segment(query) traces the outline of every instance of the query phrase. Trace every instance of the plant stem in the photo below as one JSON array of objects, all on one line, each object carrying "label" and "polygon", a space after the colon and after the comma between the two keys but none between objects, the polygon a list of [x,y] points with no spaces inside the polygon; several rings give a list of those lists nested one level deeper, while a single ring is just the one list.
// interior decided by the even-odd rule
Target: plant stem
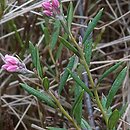
[{"label": "plant stem", "polygon": [[80,55],[80,58],[79,56],[81,64],[84,66],[89,78],[91,85],[91,86],[94,91],[93,91],[95,96],[96,102],[100,110],[103,115],[104,119],[106,123],[107,126],[108,124],[108,119],[106,114],[100,101],[98,93],[95,85],[90,71],[89,68],[89,67],[85,59],[83,50],[82,49],[75,40],[75,39],[71,33],[70,32],[70,37],[72,41],[75,45],[79,51]]},{"label": "plant stem", "polygon": [[96,102],[101,111],[101,112],[103,115],[104,119],[107,125],[108,123],[108,119],[104,110],[100,101],[98,93],[96,87],[92,78],[92,76],[90,72],[89,68],[86,62],[85,58],[83,58],[82,63],[84,66],[87,72],[88,76],[90,80],[91,86],[94,91],[93,91],[95,96]]},{"label": "plant stem", "polygon": [[74,126],[76,129],[77,130],[82,130],[80,128],[74,120],[65,110],[57,99],[50,90],[49,93],[54,100],[56,104],[59,108],[60,110],[67,118]]}]

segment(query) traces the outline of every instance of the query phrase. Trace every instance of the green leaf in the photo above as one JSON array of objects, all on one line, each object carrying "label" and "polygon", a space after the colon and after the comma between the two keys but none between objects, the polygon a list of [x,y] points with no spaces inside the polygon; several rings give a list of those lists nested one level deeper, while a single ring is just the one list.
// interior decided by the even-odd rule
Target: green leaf
[{"label": "green leaf", "polygon": [[49,80],[46,76],[43,80],[43,85],[46,90],[48,90],[50,85]]},{"label": "green leaf", "polygon": [[36,57],[37,53],[36,55],[36,50],[34,46],[31,42],[30,40],[29,43],[29,48],[31,55],[32,61],[35,68],[36,68],[36,63],[37,65],[36,59],[37,55]]},{"label": "green leaf", "polygon": [[33,94],[31,95],[35,96],[40,100],[44,102],[50,106],[55,108],[56,106],[52,99],[49,97],[49,95],[44,92],[41,92],[31,87],[26,84],[20,83],[20,86],[30,94]]},{"label": "green leaf", "polygon": [[82,118],[81,121],[81,128],[83,129],[92,130],[92,129],[88,123],[87,121]]},{"label": "green leaf", "polygon": [[112,72],[118,68],[123,62],[119,62],[117,63],[113,66],[111,67],[106,71],[105,71],[99,79],[98,82],[99,83]]},{"label": "green leaf", "polygon": [[119,74],[113,84],[109,92],[107,97],[106,108],[108,108],[111,104],[113,100],[115,95],[119,89],[126,75],[127,70],[126,66]]},{"label": "green leaf", "polygon": [[105,111],[106,109],[105,110],[107,99],[104,94],[103,96],[102,94],[101,103],[103,107]]},{"label": "green leaf", "polygon": [[58,87],[58,92],[60,95],[62,91],[67,80],[69,76],[69,73],[67,69],[68,67],[71,71],[72,69],[74,64],[75,58],[75,56],[72,56],[70,59],[70,60],[62,76],[60,80],[59,89]]},{"label": "green leaf", "polygon": [[38,75],[42,78],[43,77],[43,73],[42,68],[40,62],[40,58],[38,48],[39,47],[35,47],[30,41],[29,43],[29,48],[31,55],[33,64],[37,71]]},{"label": "green leaf", "polygon": [[85,54],[85,58],[88,65],[90,65],[90,63],[92,52],[92,42],[93,44],[92,39],[89,40],[86,40],[84,50]]},{"label": "green leaf", "polygon": [[109,118],[112,113],[112,110],[110,106],[107,110],[106,105],[107,99],[103,94],[102,96],[101,103],[103,107],[104,111],[106,111],[107,118],[108,116]]},{"label": "green leaf", "polygon": [[56,62],[60,57],[62,53],[63,45],[64,44],[60,44],[57,51],[56,56]]},{"label": "green leaf", "polygon": [[73,5],[72,0],[69,5],[67,16],[67,21],[68,29],[70,30],[71,29],[71,25],[73,18]]},{"label": "green leaf", "polygon": [[79,53],[77,49],[71,44],[63,38],[59,36],[59,38],[62,44],[66,46],[67,48],[73,52],[75,53],[73,54],[77,54],[75,55],[79,56]]},{"label": "green leaf", "polygon": [[[76,106],[78,107],[75,107],[75,111],[74,115],[75,119],[76,120],[78,125],[81,126],[82,112],[82,108],[83,104],[82,106],[82,100],[80,100]],[[81,89],[83,88],[79,87],[79,86],[76,82],[74,94],[75,103],[77,101],[79,96],[81,95],[82,91],[85,91]]]},{"label": "green leaf", "polygon": [[89,23],[86,31],[83,39],[83,45],[85,42],[88,38],[90,34],[93,30],[95,26],[96,26],[102,15],[103,11],[103,10],[102,8],[94,18],[92,21],[92,22]]},{"label": "green leaf", "polygon": [[113,130],[114,127],[116,127],[118,120],[119,122],[120,115],[119,111],[117,109],[115,110],[114,110],[109,118],[108,122],[108,126],[110,130]]},{"label": "green leaf", "polygon": [[67,130],[63,128],[50,127],[47,127],[48,130]]},{"label": "green leaf", "polygon": [[40,62],[40,57],[38,47],[34,47],[36,48],[36,64],[37,62],[36,67],[37,71],[39,76],[42,78],[43,77],[43,73],[42,68]]},{"label": "green leaf", "polygon": [[[63,44],[59,44],[59,45],[56,55],[56,61],[61,57],[63,46]],[[68,38],[68,34],[65,33],[62,37],[65,39],[67,39]]]},{"label": "green leaf", "polygon": [[47,27],[46,27],[42,24],[41,23],[41,28],[45,36],[45,42],[47,46],[49,44],[51,39],[49,31]]},{"label": "green leaf", "polygon": [[79,86],[83,88],[81,89],[83,89],[92,97],[93,97],[93,93],[91,91],[84,83],[76,74],[72,72],[68,69],[68,71],[73,79],[74,79]]},{"label": "green leaf", "polygon": [[[76,94],[75,97],[75,101],[72,108],[72,114],[75,118],[78,124],[81,125],[82,109],[82,102],[84,94],[84,90],[80,91],[82,92]],[[78,87],[78,89],[79,89],[79,88]]]},{"label": "green leaf", "polygon": [[54,24],[54,29],[52,35],[52,37],[50,45],[51,50],[53,50],[56,44],[59,34],[60,30],[60,26],[61,24],[59,20],[56,20]]}]

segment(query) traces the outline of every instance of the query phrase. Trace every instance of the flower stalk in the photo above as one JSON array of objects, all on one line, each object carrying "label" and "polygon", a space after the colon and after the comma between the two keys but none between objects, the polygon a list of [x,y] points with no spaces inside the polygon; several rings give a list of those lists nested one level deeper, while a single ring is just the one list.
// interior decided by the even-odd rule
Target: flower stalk
[{"label": "flower stalk", "polygon": [[50,90],[48,93],[50,94],[53,99],[60,110],[64,115],[64,117],[65,115],[67,119],[73,124],[76,129],[77,130],[82,130],[80,128],[75,121],[65,110],[62,106],[61,104],[53,94]]},{"label": "flower stalk", "polygon": [[100,101],[98,93],[96,88],[98,87],[96,86],[95,86],[91,73],[89,69],[89,66],[88,66],[84,56],[84,53],[82,49],[78,44],[72,34],[70,32],[70,36],[71,40],[77,48],[79,50],[80,58],[79,56],[81,64],[84,66],[89,78],[91,85],[91,86],[93,90],[94,95],[96,100],[97,106],[98,106],[100,110],[103,115],[103,117],[107,125],[108,125],[108,119],[106,114]]}]

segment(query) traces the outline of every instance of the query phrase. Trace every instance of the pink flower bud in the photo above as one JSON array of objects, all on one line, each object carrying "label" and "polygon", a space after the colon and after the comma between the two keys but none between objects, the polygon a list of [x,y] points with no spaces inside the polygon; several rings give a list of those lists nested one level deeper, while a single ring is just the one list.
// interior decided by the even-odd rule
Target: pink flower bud
[{"label": "pink flower bud", "polygon": [[53,8],[58,9],[60,5],[58,0],[52,0],[52,7],[55,7]]},{"label": "pink flower bud", "polygon": [[19,65],[22,63],[18,60],[20,59],[15,58],[17,57],[11,56],[6,54],[5,57],[2,58],[5,64],[2,66],[2,70],[3,69],[9,72],[17,72],[19,68]]},{"label": "pink flower bud", "polygon": [[59,10],[60,4],[58,0],[50,0],[52,1],[47,0],[46,2],[45,0],[42,4],[43,9],[45,10],[43,12],[46,16],[51,17],[49,16],[57,17],[55,16],[60,15],[60,8]]},{"label": "pink flower bud", "polygon": [[19,60],[17,58],[6,54],[4,58],[4,62],[7,63],[16,65],[14,64],[18,64]]},{"label": "pink flower bud", "polygon": [[32,71],[28,70],[23,62],[19,61],[19,59],[15,57],[10,55],[7,55],[3,56],[0,52],[0,55],[2,59],[5,64],[3,66],[2,64],[2,69],[7,71],[10,72],[15,72],[23,74],[34,74]]},{"label": "pink flower bud", "polygon": [[51,6],[50,2],[44,2],[43,1],[42,6],[45,10],[47,10],[51,11],[52,9],[52,4]]},{"label": "pink flower bud", "polygon": [[52,16],[52,12],[48,10],[44,10],[43,13],[47,16]]},{"label": "pink flower bud", "polygon": [[6,64],[2,66],[3,69],[9,72],[17,72],[18,66],[16,65]]}]

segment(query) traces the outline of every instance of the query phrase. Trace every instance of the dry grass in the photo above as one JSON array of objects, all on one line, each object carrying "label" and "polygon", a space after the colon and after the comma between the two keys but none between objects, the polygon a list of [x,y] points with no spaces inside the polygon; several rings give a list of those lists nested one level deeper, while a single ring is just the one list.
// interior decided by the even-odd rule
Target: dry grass
[{"label": "dry grass", "polygon": [[[129,48],[130,38],[130,14],[129,7],[130,9],[130,4],[129,0],[94,0],[93,2],[89,0],[83,0],[83,16],[79,15],[78,11],[78,4],[81,4],[79,0],[74,0],[75,11],[72,30],[75,37],[78,37],[80,28],[86,28],[89,20],[97,13],[100,8],[104,8],[104,14],[100,22],[94,31],[93,36],[98,45],[93,51],[94,55],[91,62],[91,72],[93,73],[93,77],[96,78],[112,64],[118,61],[123,61],[127,63],[127,67],[129,68],[130,47]],[[51,88],[53,91],[57,91],[58,82],[57,82],[53,73],[57,68],[60,74],[66,65],[71,54],[69,51],[64,48],[61,56],[57,61],[56,67],[52,62],[49,55],[48,50],[45,44],[44,34],[40,26],[43,23],[45,23],[45,19],[43,16],[41,6],[42,1],[26,0],[14,0],[6,3],[6,7],[0,20],[0,52],[3,54],[18,54],[25,63],[30,70],[33,69],[31,63],[31,57],[28,50],[29,41],[31,41],[39,47],[41,58],[42,63],[45,69],[44,74],[48,76],[51,83]],[[42,130],[47,126],[56,126],[70,128],[73,126],[67,122],[68,121],[61,116],[59,112],[43,104],[38,101],[34,97],[29,95],[19,87],[20,79],[15,75],[9,74],[3,71],[0,76],[0,92],[1,96],[0,105],[0,129],[5,130]],[[122,89],[115,98],[115,102],[113,105],[114,108],[119,107],[123,104],[128,103],[128,107],[123,117],[119,123],[118,130],[130,128],[130,109],[129,111],[130,103],[130,99],[129,92],[130,94],[129,79],[129,69],[126,78],[123,84]],[[116,75],[113,73],[106,79],[104,81],[101,88],[99,88],[100,94],[107,92],[114,79]],[[71,108],[72,96],[68,89],[62,98],[61,96],[61,101],[65,108],[69,111]],[[22,80],[27,82],[30,84],[36,83],[36,86],[39,82],[36,77],[29,78],[31,77],[22,76]],[[101,127],[100,129],[104,129],[100,126],[102,126],[101,117],[98,112],[97,108],[92,112],[96,113],[94,118],[97,125]],[[67,11],[68,4],[70,0],[63,0],[64,11]],[[58,43],[53,52],[54,57],[55,56],[60,43]],[[102,35],[101,40],[98,41],[97,36],[101,36],[101,31],[103,31]],[[51,33],[51,21],[49,21],[48,25]],[[84,115],[87,119],[86,109],[84,109]],[[84,20],[82,24],[80,24],[80,20]],[[48,64],[51,69],[48,69]],[[1,60],[0,67],[2,64]],[[24,48],[21,46],[24,45]],[[118,73],[119,71],[115,72]]]}]

